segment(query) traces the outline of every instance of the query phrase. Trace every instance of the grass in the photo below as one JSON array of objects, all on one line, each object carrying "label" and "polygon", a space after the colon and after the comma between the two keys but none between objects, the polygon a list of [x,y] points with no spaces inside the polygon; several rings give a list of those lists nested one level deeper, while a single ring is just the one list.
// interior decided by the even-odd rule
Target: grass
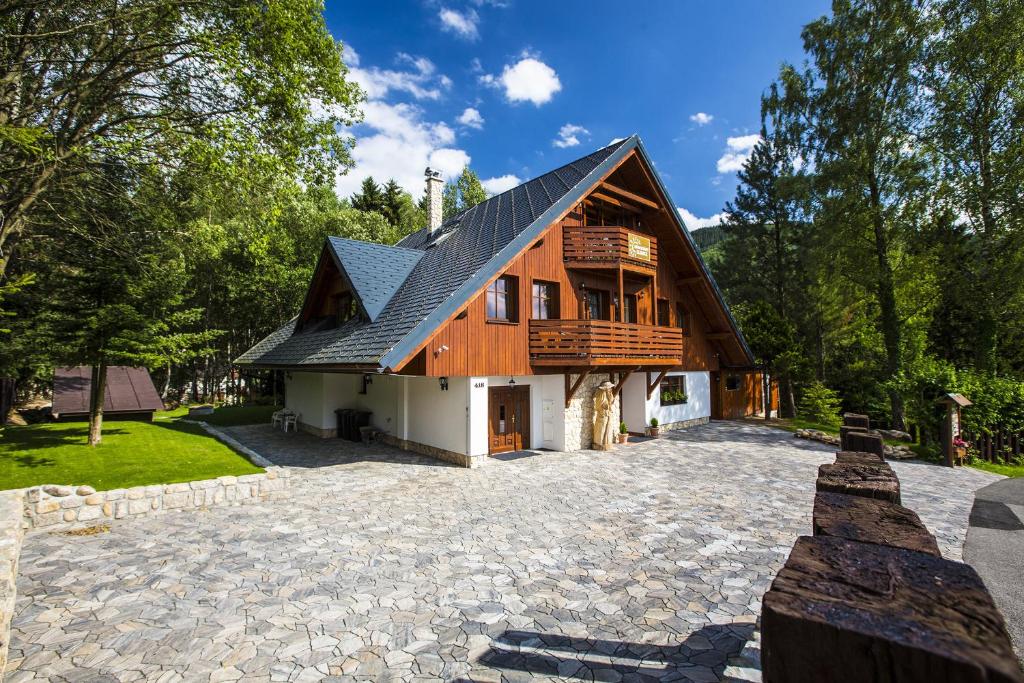
[{"label": "grass", "polygon": [[[0,431],[0,489],[19,488],[43,484],[87,484],[101,490],[152,484],[180,482],[254,473],[263,471],[225,444],[208,434],[201,426],[181,421],[188,411],[184,409],[157,412],[154,422],[105,421],[101,445],[91,449],[86,443],[88,428],[87,422],[43,423],[26,426],[9,426]],[[231,406],[218,408],[213,415],[203,417],[206,422],[220,426],[269,422],[273,406]]]},{"label": "grass", "polygon": [[1009,477],[1024,477],[1024,464],[1015,464],[993,463],[976,459],[968,464],[972,467],[981,470]]}]

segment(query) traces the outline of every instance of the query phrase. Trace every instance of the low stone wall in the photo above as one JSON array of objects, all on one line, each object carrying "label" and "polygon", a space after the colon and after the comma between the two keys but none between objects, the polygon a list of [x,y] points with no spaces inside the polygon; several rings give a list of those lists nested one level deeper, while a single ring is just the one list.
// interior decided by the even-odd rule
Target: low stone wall
[{"label": "low stone wall", "polygon": [[24,489],[23,517],[26,528],[51,530],[91,526],[112,520],[160,513],[170,510],[238,505],[287,498],[290,473],[287,469],[271,467],[265,473],[236,476],[225,476],[214,479],[172,484],[143,486],[98,492],[89,486],[45,485]]},{"label": "low stone wall", "polygon": [[24,533],[24,526],[22,509],[24,495],[22,489],[0,493],[0,681],[6,666],[10,634],[10,624],[13,614],[16,592],[16,577],[21,546]]},{"label": "low stone wall", "polygon": [[447,450],[408,440],[401,439],[389,434],[384,434],[379,437],[382,442],[392,446],[464,467],[473,468],[482,466],[488,459],[486,454],[472,456]]},{"label": "low stone wall", "polygon": [[661,426],[663,430],[672,431],[685,429],[710,423],[710,418],[706,416],[702,417],[668,423],[662,424]]}]

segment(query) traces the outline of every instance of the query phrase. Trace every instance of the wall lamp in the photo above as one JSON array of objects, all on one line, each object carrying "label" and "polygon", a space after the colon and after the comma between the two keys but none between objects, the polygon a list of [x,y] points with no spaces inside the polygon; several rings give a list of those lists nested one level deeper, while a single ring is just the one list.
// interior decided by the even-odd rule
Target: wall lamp
[{"label": "wall lamp", "polygon": [[514,388],[516,384],[514,378],[510,377],[508,384],[509,388]]},{"label": "wall lamp", "polygon": [[439,386],[442,391],[448,391],[448,378],[444,376],[439,377]]}]

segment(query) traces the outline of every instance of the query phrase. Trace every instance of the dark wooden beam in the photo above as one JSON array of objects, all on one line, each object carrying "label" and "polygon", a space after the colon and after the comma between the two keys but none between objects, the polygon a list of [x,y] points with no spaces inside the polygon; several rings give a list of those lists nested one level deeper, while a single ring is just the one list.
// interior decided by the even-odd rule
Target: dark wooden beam
[{"label": "dark wooden beam", "polygon": [[609,195],[598,192],[593,192],[590,196],[594,198],[630,211],[636,213],[643,213],[640,208],[626,202],[624,202]]},{"label": "dark wooden beam", "polygon": [[641,369],[637,367],[635,368],[631,368],[620,374],[618,381],[615,386],[613,390],[613,396],[618,397],[625,382],[632,373]]},{"label": "dark wooden beam", "polygon": [[568,408],[571,401],[588,375],[592,372],[592,368],[586,368],[579,376],[575,382],[571,382],[569,372],[564,375],[566,399],[565,400],[565,407]]},{"label": "dark wooden beam", "polygon": [[607,182],[604,182],[599,185],[603,189],[623,197],[643,206],[653,209],[661,209],[660,205],[648,198],[619,187]]},{"label": "dark wooden beam", "polygon": [[705,336],[709,339],[714,340],[723,340],[731,338],[733,335],[733,333],[729,331],[722,331],[718,332],[710,332]]},{"label": "dark wooden beam", "polygon": [[647,373],[647,396],[648,400],[651,399],[654,391],[660,384],[667,374],[668,370],[664,370],[659,373],[653,383],[650,380],[650,372]]},{"label": "dark wooden beam", "polygon": [[706,278],[700,275],[695,276],[680,278],[677,281],[677,285],[681,286],[685,286],[697,284],[706,281]]}]

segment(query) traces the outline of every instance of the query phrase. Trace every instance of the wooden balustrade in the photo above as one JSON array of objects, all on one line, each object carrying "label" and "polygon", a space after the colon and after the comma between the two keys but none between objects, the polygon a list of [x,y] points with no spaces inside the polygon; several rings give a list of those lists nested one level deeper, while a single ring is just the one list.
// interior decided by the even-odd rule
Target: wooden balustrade
[{"label": "wooden balustrade", "polygon": [[608,365],[671,366],[681,363],[683,336],[681,330],[677,328],[642,325],[602,320],[530,320],[529,343],[531,362],[536,365],[580,365],[591,366]]},{"label": "wooden balustrade", "polygon": [[657,238],[617,226],[590,226],[580,227],[566,226],[563,230],[563,257],[568,267],[583,268],[616,268],[621,266],[626,269],[652,274],[657,268]]}]

